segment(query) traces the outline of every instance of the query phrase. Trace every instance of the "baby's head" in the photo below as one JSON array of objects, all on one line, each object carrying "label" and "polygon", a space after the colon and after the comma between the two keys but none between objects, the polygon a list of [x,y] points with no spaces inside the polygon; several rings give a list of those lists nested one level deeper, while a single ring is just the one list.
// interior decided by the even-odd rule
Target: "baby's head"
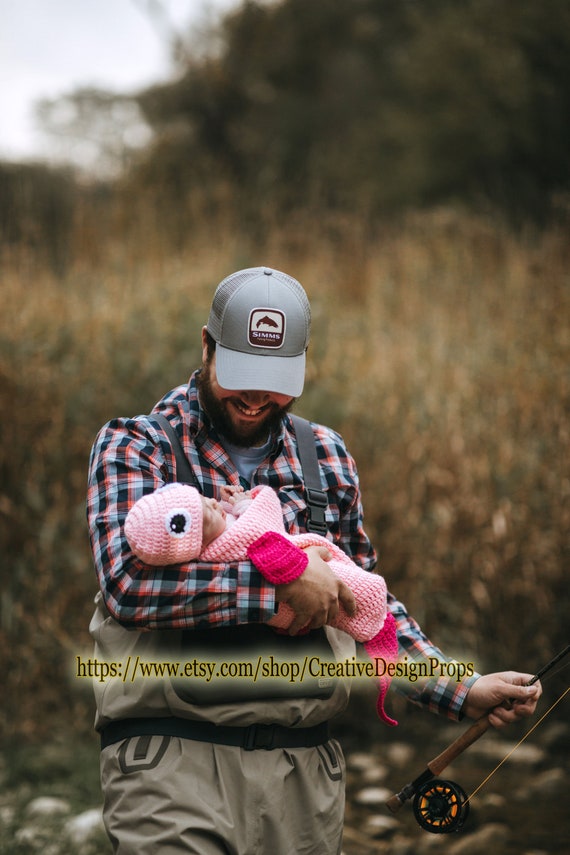
[{"label": "baby's head", "polygon": [[202,538],[201,551],[207,546],[222,533],[226,527],[226,512],[221,505],[216,499],[201,496],[203,520],[202,523]]},{"label": "baby's head", "polygon": [[146,563],[156,566],[161,566],[186,562],[197,558],[202,550],[206,546],[225,529],[225,513],[216,500],[203,497],[195,487],[174,483],[161,488],[153,493],[144,496],[133,505],[125,520],[125,534],[133,552]]}]

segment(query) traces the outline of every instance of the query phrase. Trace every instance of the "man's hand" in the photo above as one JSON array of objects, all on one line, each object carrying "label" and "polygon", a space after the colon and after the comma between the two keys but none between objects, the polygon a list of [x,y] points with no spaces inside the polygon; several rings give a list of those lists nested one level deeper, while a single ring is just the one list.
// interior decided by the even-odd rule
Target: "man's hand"
[{"label": "man's hand", "polygon": [[525,685],[532,679],[533,675],[511,671],[504,671],[481,676],[470,688],[463,706],[463,710],[467,716],[476,719],[489,712],[489,723],[495,727],[502,727],[519,719],[533,714],[542,691],[539,681],[530,686]]},{"label": "man's hand", "polygon": [[331,623],[337,615],[341,604],[349,615],[355,615],[356,605],[353,594],[346,584],[336,577],[326,562],[332,557],[326,547],[310,546],[305,551],[309,559],[307,567],[299,577],[290,583],[276,586],[276,602],[286,602],[293,610],[296,616],[288,630],[289,635],[296,635],[300,629],[315,629]]}]

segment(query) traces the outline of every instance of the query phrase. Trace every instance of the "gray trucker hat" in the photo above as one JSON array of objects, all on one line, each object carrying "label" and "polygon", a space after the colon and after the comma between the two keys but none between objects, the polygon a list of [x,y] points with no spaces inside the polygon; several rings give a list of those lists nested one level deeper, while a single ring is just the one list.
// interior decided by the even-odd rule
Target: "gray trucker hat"
[{"label": "gray trucker hat", "polygon": [[207,325],[208,331],[216,342],[216,371],[218,383],[227,390],[263,390],[298,398],[303,389],[305,372],[305,356],[310,334],[310,305],[305,291],[297,280],[280,271],[263,267],[256,267],[235,272],[222,281],[216,289]]}]

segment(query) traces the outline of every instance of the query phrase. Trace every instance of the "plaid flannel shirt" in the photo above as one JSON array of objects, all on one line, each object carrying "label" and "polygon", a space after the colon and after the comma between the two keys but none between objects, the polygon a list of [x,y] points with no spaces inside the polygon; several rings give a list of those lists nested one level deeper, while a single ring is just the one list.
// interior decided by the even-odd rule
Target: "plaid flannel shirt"
[{"label": "plaid flannel shirt", "polygon": [[[124,520],[134,501],[175,479],[175,460],[169,441],[150,414],[133,418],[117,418],[103,426],[96,438],[90,457],[87,509],[91,545],[99,583],[109,613],[125,627],[138,630],[196,628],[269,621],[276,609],[274,586],[265,580],[248,560],[222,565],[202,562],[151,568],[132,554],[123,531]],[[356,466],[339,434],[323,426],[315,425],[319,461],[328,496],[327,520],[329,535],[363,570],[372,570],[376,564],[376,554],[362,524],[362,507]],[[239,483],[239,475],[199,403],[195,373],[188,383],[169,392],[153,409],[171,420],[205,496],[218,496],[221,485]],[[281,501],[286,529],[294,535],[305,531],[306,508],[301,468],[290,418],[286,417],[266,460],[254,473],[252,485],[265,484],[276,490]],[[451,718],[459,718],[461,706],[472,679],[458,683],[447,678],[397,685],[412,701]],[[389,605],[396,619],[401,652],[414,660],[435,659],[449,661],[425,636],[402,604],[389,594]]]}]

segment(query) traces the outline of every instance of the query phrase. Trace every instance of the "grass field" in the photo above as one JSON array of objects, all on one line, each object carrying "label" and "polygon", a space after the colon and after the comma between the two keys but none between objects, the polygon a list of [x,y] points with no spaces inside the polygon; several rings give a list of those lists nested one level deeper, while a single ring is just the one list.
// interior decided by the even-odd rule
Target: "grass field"
[{"label": "grass field", "polygon": [[517,667],[533,670],[566,643],[570,515],[569,406],[570,322],[569,243],[563,230],[514,235],[494,223],[443,209],[372,230],[361,223],[325,220],[317,224],[299,219],[271,231],[259,246],[224,225],[190,235],[185,253],[172,258],[150,236],[146,244],[92,241],[59,278],[28,255],[4,260],[0,330],[1,471],[0,502],[2,568],[0,641],[7,666],[2,709],[2,740],[33,742],[59,730],[89,731],[92,719],[91,697],[72,677],[72,659],[90,645],[87,630],[95,584],[87,543],[84,507],[87,460],[94,434],[109,417],[147,412],[163,393],[186,379],[200,360],[199,342],[214,286],[230,271],[259,263],[281,268],[300,279],[311,297],[314,324],[306,389],[296,408],[302,414],[331,425],[344,435],[359,465],[365,505],[365,522],[379,552],[382,572],[428,633],[449,652],[472,658],[480,668]]}]

